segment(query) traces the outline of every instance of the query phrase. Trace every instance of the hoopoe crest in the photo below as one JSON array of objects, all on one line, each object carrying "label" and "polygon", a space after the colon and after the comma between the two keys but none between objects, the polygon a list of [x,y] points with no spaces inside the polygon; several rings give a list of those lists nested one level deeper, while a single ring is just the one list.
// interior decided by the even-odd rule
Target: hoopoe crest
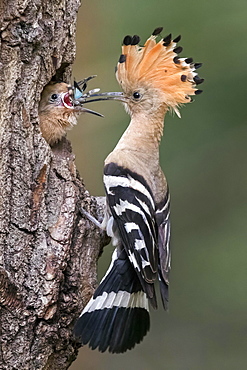
[{"label": "hoopoe crest", "polygon": [[158,42],[155,40],[162,30],[159,26],[147,40],[143,46],[139,46],[140,37],[136,35],[132,37],[128,35],[123,39],[122,52],[117,66],[116,77],[124,92],[133,91],[133,87],[139,88],[144,86],[148,89],[152,88],[156,89],[162,102],[170,109],[174,111],[180,117],[178,109],[179,105],[190,102],[192,100],[190,96],[199,94],[202,91],[197,89],[196,85],[202,83],[204,79],[200,79],[195,71],[202,65],[199,63],[193,63],[193,58],[181,58],[177,55],[184,49],[176,44],[181,40],[181,35],[172,40],[172,35],[170,34]]}]

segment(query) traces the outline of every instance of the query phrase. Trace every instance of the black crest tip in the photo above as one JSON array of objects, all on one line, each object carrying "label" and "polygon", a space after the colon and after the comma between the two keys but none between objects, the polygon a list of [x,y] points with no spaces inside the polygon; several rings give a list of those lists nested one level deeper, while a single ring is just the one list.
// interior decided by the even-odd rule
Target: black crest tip
[{"label": "black crest tip", "polygon": [[124,63],[126,60],[126,55],[122,54],[121,54],[118,62],[120,63]]},{"label": "black crest tip", "polygon": [[188,65],[189,64],[193,62],[193,58],[189,57],[190,58],[186,58],[185,61]]},{"label": "black crest tip", "polygon": [[163,37],[163,45],[166,46],[167,46],[171,43],[172,35],[171,34],[167,35],[164,39]]},{"label": "black crest tip", "polygon": [[174,63],[176,64],[180,64],[180,61],[178,56],[175,56],[173,59]]},{"label": "black crest tip", "polygon": [[178,35],[177,37],[173,39],[173,42],[178,43],[181,39],[181,35]]},{"label": "black crest tip", "polygon": [[202,93],[204,91],[202,90],[196,90],[195,93],[195,95],[198,95]]},{"label": "black crest tip", "polygon": [[194,79],[195,83],[198,85],[204,82],[204,78],[200,78],[197,74],[193,79]]},{"label": "black crest tip", "polygon": [[132,38],[131,43],[131,45],[137,45],[140,41],[140,37],[138,35],[134,35]]},{"label": "black crest tip", "polygon": [[177,47],[173,49],[175,50],[172,50],[175,52],[173,53],[180,54],[183,50],[184,49],[180,46]]},{"label": "black crest tip", "polygon": [[128,35],[124,37],[123,41],[123,45],[126,45],[127,46],[131,44],[132,38],[130,35]]},{"label": "black crest tip", "polygon": [[155,36],[159,35],[161,33],[163,29],[163,27],[158,27],[153,31],[152,35]]},{"label": "black crest tip", "polygon": [[197,69],[201,67],[202,65],[202,63],[195,63],[194,66],[195,69]]}]

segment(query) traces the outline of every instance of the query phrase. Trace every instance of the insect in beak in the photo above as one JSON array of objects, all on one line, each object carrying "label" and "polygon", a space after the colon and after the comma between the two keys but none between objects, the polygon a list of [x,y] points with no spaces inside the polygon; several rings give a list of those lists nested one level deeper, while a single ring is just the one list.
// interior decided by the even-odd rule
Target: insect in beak
[{"label": "insect in beak", "polygon": [[100,89],[98,88],[91,90],[87,93],[83,93],[87,87],[87,82],[92,79],[96,77],[96,75],[92,75],[78,82],[74,81],[74,85],[68,87],[68,93],[66,93],[67,97],[66,98],[70,100],[67,106],[67,102],[65,98],[63,102],[65,106],[69,108],[74,108],[75,112],[82,113],[90,113],[101,117],[105,117],[103,115],[97,112],[90,109],[84,107],[83,105],[87,102],[85,98],[91,95],[100,91]]}]

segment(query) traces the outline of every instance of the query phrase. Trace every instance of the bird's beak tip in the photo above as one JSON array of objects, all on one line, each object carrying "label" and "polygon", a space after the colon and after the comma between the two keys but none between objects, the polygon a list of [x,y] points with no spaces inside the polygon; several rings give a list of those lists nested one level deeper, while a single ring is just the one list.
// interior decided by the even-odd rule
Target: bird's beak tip
[{"label": "bird's beak tip", "polygon": [[80,113],[88,113],[93,114],[97,116],[102,117],[104,118],[104,114],[103,116],[102,114],[87,108],[86,108],[82,106],[78,106],[78,105],[74,107],[75,112]]}]

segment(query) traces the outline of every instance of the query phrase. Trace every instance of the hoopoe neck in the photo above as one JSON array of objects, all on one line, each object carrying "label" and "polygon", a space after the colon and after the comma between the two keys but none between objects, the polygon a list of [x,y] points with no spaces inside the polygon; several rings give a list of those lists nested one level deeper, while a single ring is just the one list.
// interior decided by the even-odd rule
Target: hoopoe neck
[{"label": "hoopoe neck", "polygon": [[158,152],[159,145],[161,138],[163,134],[164,122],[164,114],[149,115],[145,113],[136,113],[131,116],[131,122],[119,141],[115,149],[125,149],[148,153]]}]

